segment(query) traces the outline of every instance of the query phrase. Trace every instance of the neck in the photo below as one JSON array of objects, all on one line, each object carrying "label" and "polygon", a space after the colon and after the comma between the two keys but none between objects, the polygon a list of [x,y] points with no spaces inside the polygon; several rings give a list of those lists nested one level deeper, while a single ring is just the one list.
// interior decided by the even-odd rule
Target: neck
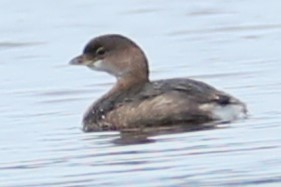
[{"label": "neck", "polygon": [[138,47],[133,47],[129,49],[129,53],[131,54],[128,58],[128,59],[123,61],[122,65],[123,71],[125,68],[125,71],[120,74],[112,74],[116,76],[117,80],[117,82],[114,87],[110,90],[108,94],[106,94],[106,98],[116,93],[125,92],[132,89],[134,90],[134,88],[137,89],[141,87],[145,84],[149,82],[149,72],[147,59],[143,51]]},{"label": "neck", "polygon": [[104,97],[104,98],[108,98],[116,94],[125,92],[132,89],[137,89],[141,87],[148,82],[149,82],[148,76],[138,76],[133,73],[117,78],[117,81],[115,85]]},{"label": "neck", "polygon": [[119,89],[124,90],[129,89],[136,86],[145,84],[145,83],[149,82],[148,75],[146,73],[142,74],[137,74],[133,72],[118,78],[117,80],[116,87],[119,87]]}]

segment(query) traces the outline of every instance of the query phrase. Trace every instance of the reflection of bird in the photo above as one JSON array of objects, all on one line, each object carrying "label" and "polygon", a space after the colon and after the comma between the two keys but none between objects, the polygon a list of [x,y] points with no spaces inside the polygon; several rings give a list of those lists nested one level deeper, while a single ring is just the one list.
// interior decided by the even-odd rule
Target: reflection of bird
[{"label": "reflection of bird", "polygon": [[146,127],[167,126],[181,124],[199,124],[212,121],[230,121],[235,119],[246,113],[246,106],[239,100],[202,82],[182,78],[154,81],[149,81],[149,74],[147,58],[139,46],[129,39],[123,36],[111,34],[113,35],[105,35],[95,38],[88,43],[85,48],[83,54],[73,59],[70,64],[83,65],[95,70],[107,72],[117,78],[117,83],[109,92],[93,104],[86,113],[83,120],[84,126],[84,131],[118,130],[127,128]]}]

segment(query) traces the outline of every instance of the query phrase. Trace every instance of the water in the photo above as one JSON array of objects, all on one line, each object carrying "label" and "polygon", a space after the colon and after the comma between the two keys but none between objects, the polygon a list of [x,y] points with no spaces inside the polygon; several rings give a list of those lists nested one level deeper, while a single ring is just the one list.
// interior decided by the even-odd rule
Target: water
[{"label": "water", "polygon": [[[10,187],[21,186],[145,186],[281,186],[281,112],[280,107],[281,81],[280,77],[281,59],[281,40],[280,1],[247,0],[223,1],[215,0],[211,1],[183,0],[171,1],[149,0],[95,1],[84,0],[78,1],[13,1],[1,0],[0,33],[0,114],[1,123],[0,140],[0,186]],[[108,90],[115,80],[104,73],[97,73],[81,67],[68,66],[68,60],[81,53],[83,47],[90,38],[104,33],[121,33],[134,39],[144,48],[150,61],[151,79],[189,76],[209,83],[234,95],[247,103],[250,113],[248,120],[238,121],[221,128],[210,130],[133,137],[115,132],[91,133],[82,133],[80,123],[82,114],[90,104]]]}]

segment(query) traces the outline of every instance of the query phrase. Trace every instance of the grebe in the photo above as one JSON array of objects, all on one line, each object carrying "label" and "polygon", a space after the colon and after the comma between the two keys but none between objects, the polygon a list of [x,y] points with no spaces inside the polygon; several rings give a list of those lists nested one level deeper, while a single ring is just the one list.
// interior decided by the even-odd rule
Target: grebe
[{"label": "grebe", "polygon": [[103,96],[92,105],[85,114],[83,118],[83,130],[86,132],[94,131],[117,130],[144,127],[149,127],[170,126],[179,124],[192,125],[215,121],[222,122],[228,122],[246,115],[246,105],[234,97],[207,84],[199,81],[185,78],[181,78],[153,81],[149,81],[149,76],[148,61],[142,49],[134,42],[128,38],[117,34],[109,34],[97,37],[91,40],[84,49],[83,54],[71,60],[70,64],[86,66],[94,70],[106,72],[116,77],[117,83],[108,93]]}]

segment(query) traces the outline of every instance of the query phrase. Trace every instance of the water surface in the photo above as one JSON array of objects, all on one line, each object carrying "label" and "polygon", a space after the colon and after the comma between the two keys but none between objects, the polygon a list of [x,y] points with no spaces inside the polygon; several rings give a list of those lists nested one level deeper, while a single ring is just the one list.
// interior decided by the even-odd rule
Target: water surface
[{"label": "water surface", "polygon": [[[200,1],[196,0],[186,1],[181,0],[173,1],[148,0],[94,1],[85,0],[77,1],[13,1],[1,0],[0,33],[0,117],[1,121],[0,142],[0,186],[10,187],[23,186],[31,187],[40,186],[168,186],[281,186],[281,112],[280,108],[281,80],[280,76],[281,64],[281,20],[280,3],[276,1],[247,0],[225,1]],[[247,103],[250,113],[248,119],[235,122],[220,128],[209,130],[133,137],[115,132],[93,133],[81,133],[81,117],[86,108],[108,90],[114,84],[114,79],[106,74],[93,72],[85,68],[68,66],[68,60],[81,53],[83,46],[91,37],[107,33],[120,33],[132,38],[143,47],[150,61],[151,79],[158,79],[176,77],[190,77],[207,82],[236,96]]]}]

